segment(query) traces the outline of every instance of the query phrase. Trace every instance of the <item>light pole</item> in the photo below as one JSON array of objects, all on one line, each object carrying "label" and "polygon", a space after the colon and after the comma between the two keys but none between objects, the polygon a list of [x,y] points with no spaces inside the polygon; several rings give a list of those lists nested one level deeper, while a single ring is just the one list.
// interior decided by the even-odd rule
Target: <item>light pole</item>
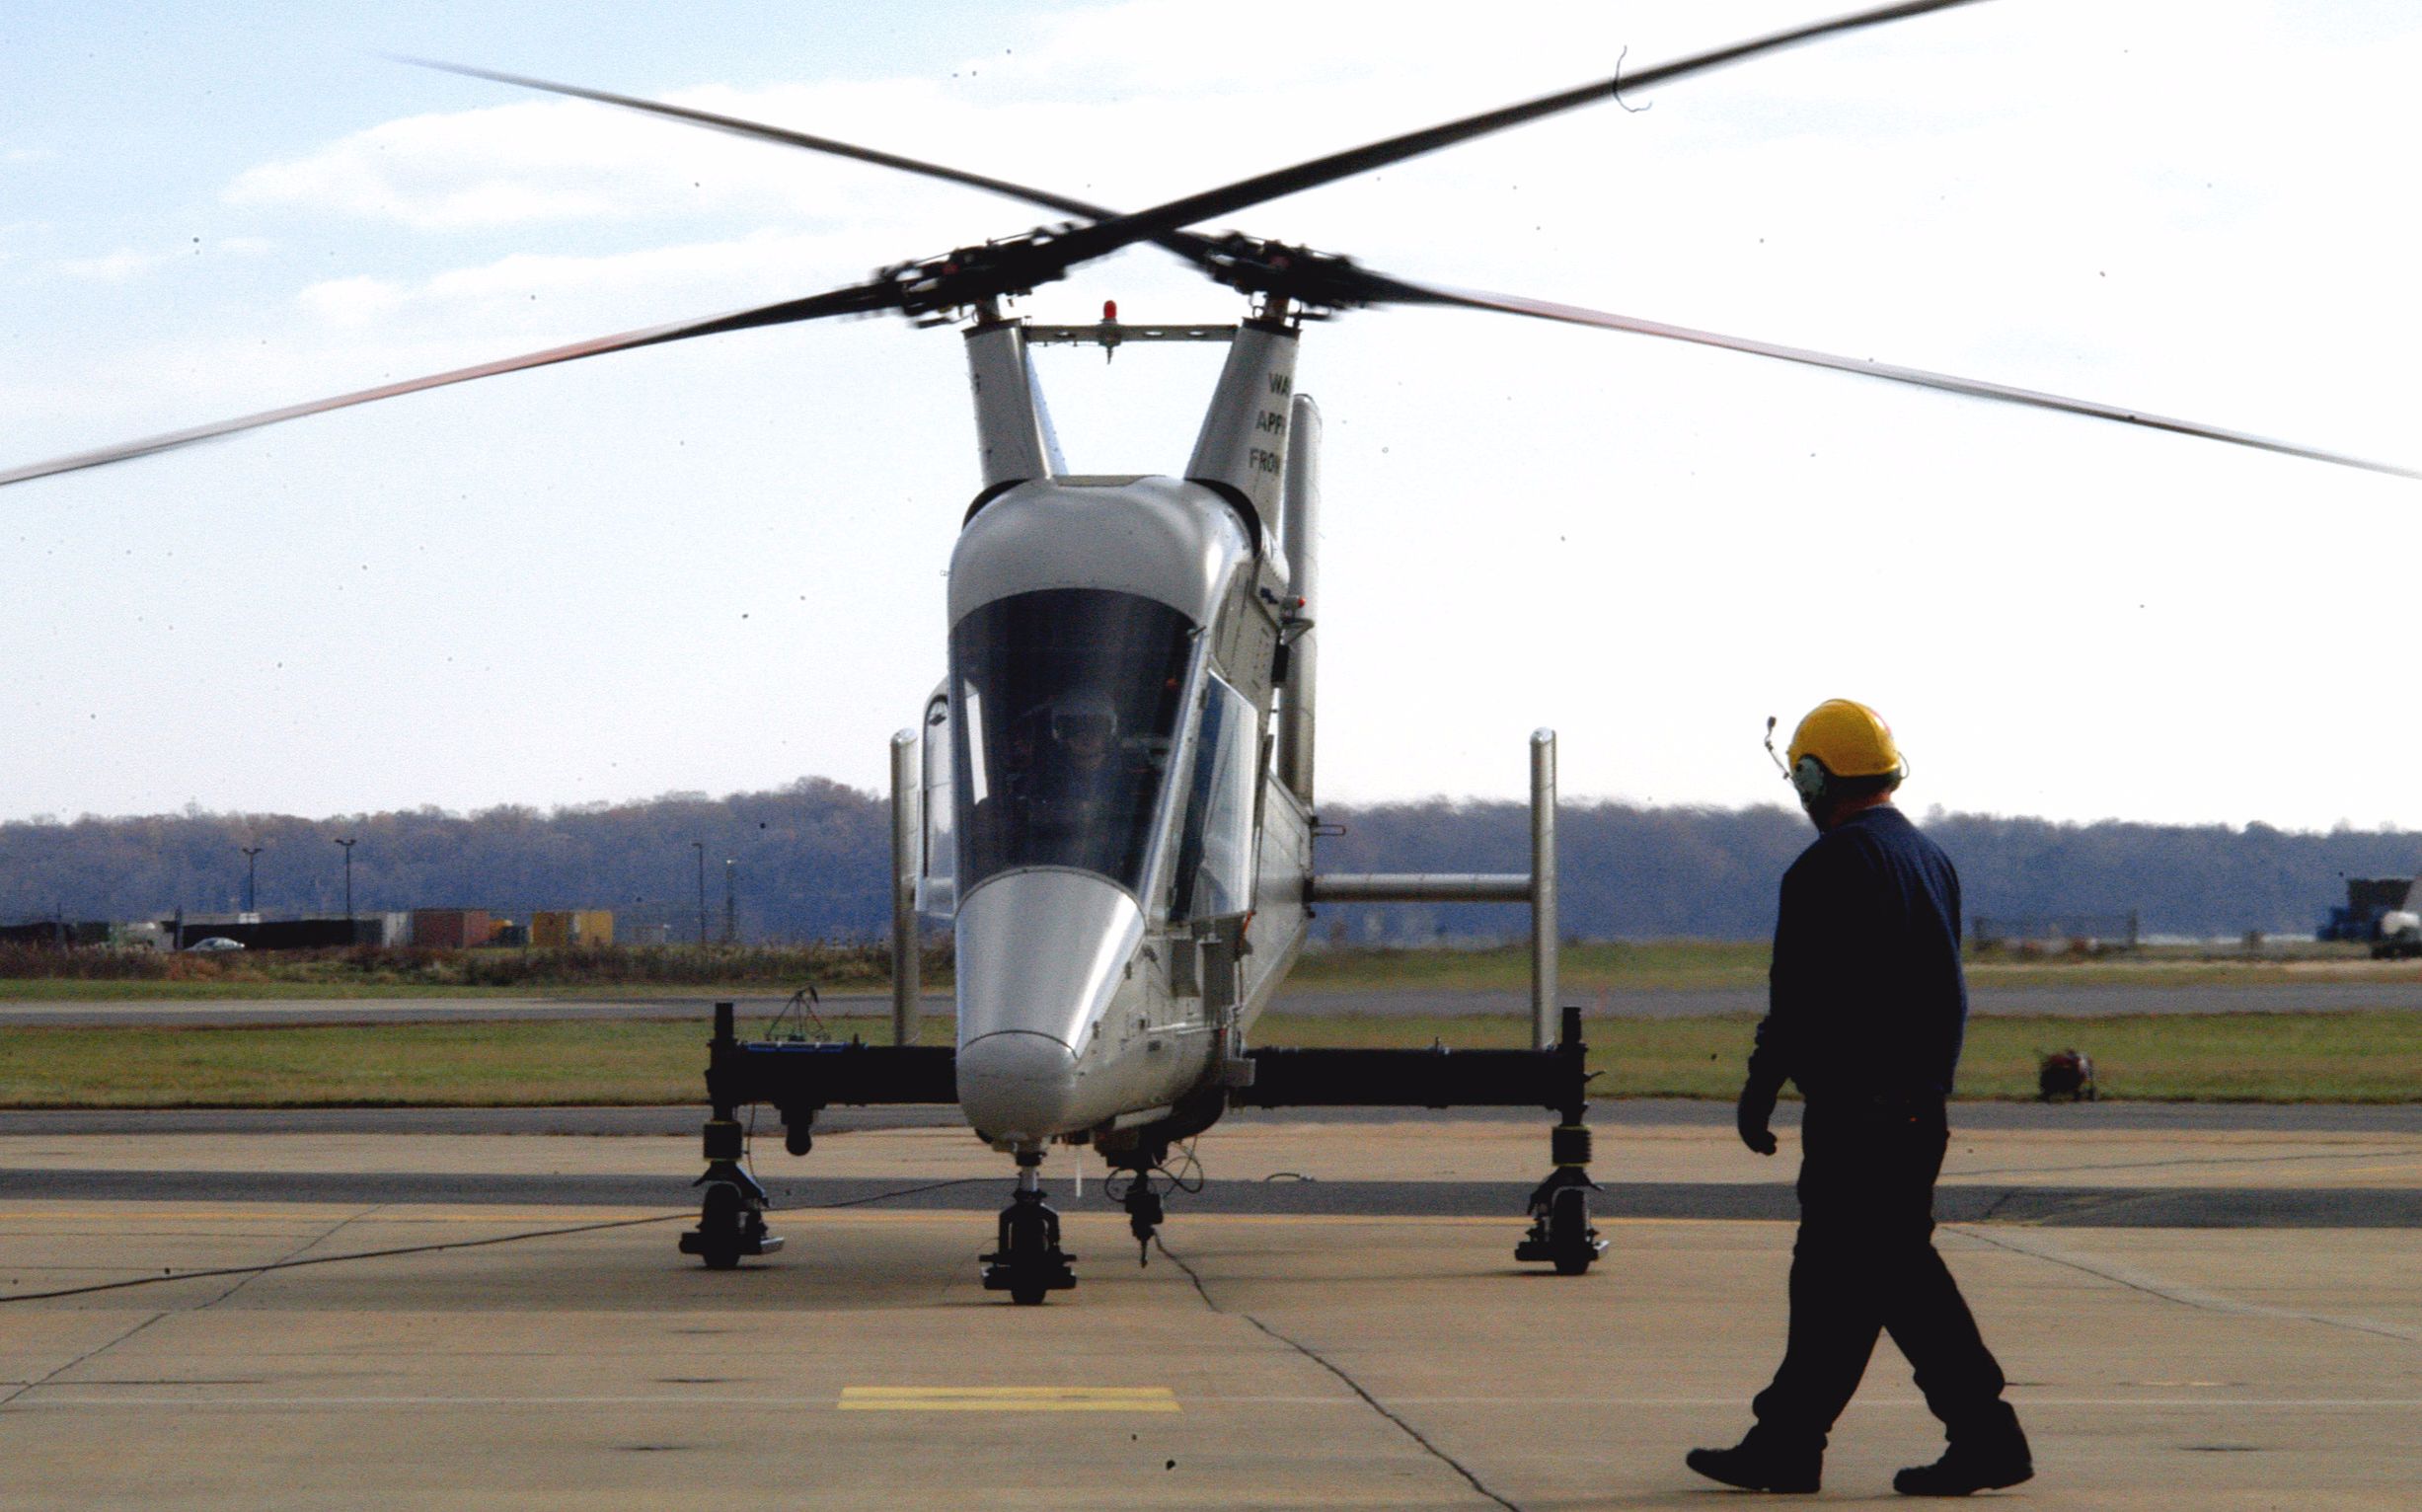
[{"label": "light pole", "polygon": [[707,917],[704,863],[705,847],[703,841],[694,841],[693,846],[696,853],[697,869],[697,937],[699,945],[703,948],[707,945]]},{"label": "light pole", "polygon": [[722,941],[727,946],[736,944],[736,897],[734,875],[735,861],[728,857],[724,863],[725,872],[725,891]]},{"label": "light pole", "polygon": [[257,859],[265,848],[256,846],[241,847],[241,853],[247,857],[248,867],[245,892],[244,911],[250,914],[257,910]]},{"label": "light pole", "polygon": [[[333,841],[342,849],[344,868],[343,878],[345,913],[348,923],[348,937],[352,934],[353,912],[353,902],[350,872],[353,847],[359,842],[354,838],[338,838]],[[349,938],[348,944],[355,943]]]}]

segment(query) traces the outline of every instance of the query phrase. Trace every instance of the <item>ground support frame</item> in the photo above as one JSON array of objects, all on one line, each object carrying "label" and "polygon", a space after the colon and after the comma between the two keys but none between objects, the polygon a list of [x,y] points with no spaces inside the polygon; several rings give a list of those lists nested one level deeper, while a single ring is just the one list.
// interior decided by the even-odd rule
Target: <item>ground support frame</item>
[{"label": "ground support frame", "polygon": [[[1592,1135],[1586,1123],[1588,1071],[1579,1008],[1564,1006],[1557,1044],[1542,1050],[1255,1048],[1247,1051],[1226,1093],[1228,1106],[1270,1108],[1317,1106],[1523,1106],[1552,1109],[1560,1116],[1551,1135],[1552,1170],[1529,1197],[1530,1231],[1514,1250],[1517,1260],[1551,1262],[1561,1275],[1584,1273],[1607,1247],[1590,1221]],[[711,1114],[703,1132],[707,1168],[699,1227],[681,1236],[679,1248],[718,1270],[780,1248],[784,1241],[766,1226],[767,1195],[745,1167],[741,1107],[764,1103],[778,1109],[792,1155],[810,1151],[814,1115],[826,1106],[955,1102],[955,1051],[949,1047],[790,1040],[743,1042],[735,1035],[732,1003],[718,1003],[707,1077]],[[1057,1216],[1043,1205],[1030,1161],[1022,1155],[1018,1197],[1003,1215],[998,1250],[987,1258],[986,1286],[1025,1301],[1075,1284],[1057,1244]],[[1130,1209],[1144,1239],[1161,1220],[1157,1199],[1138,1181],[1149,1215]],[[1216,1116],[1216,1105],[1185,1129],[1198,1129]]]},{"label": "ground support frame", "polygon": [[1551,1135],[1552,1170],[1528,1199],[1532,1227],[1515,1250],[1517,1260],[1552,1262],[1559,1275],[1583,1274],[1607,1247],[1590,1221],[1589,1194],[1600,1189],[1588,1174],[1593,1139],[1587,1123],[1587,1053],[1578,1006],[1562,1006],[1559,1041],[1540,1050],[1456,1050],[1440,1045],[1418,1050],[1254,1048],[1245,1054],[1251,1067],[1249,1084],[1231,1089],[1230,1105],[1271,1108],[1298,1106],[1519,1106],[1552,1108],[1560,1116]]}]

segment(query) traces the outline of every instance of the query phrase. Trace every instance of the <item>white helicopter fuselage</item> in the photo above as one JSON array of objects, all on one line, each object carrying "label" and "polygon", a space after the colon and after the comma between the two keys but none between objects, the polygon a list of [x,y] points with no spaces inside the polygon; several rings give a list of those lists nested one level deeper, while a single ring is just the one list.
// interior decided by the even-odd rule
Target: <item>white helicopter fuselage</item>
[{"label": "white helicopter fuselage", "polygon": [[[1022,458],[1040,477],[989,479],[951,556],[949,672],[926,719],[926,898],[951,916],[956,955],[957,1092],[970,1126],[997,1147],[1019,1149],[1162,1123],[1189,1095],[1216,1083],[1306,940],[1305,879],[1311,871],[1309,646],[1301,643],[1314,494],[1311,436],[1288,468],[1288,430],[1318,428],[1310,400],[1293,401],[1284,367],[1295,341],[1246,328],[1193,460],[1206,479],[1062,476],[1014,327],[990,352],[971,335],[981,428],[1043,441]],[[986,358],[1014,362],[1016,381],[986,383]],[[987,469],[1018,447],[986,446]],[[1285,519],[1287,482],[1293,481],[1298,514]]]}]

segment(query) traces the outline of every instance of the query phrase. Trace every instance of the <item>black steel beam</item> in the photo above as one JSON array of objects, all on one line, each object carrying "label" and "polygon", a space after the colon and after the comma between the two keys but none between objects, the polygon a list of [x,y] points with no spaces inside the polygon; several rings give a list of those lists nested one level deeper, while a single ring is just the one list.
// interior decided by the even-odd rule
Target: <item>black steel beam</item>
[{"label": "black steel beam", "polygon": [[1255,1048],[1246,1052],[1254,1067],[1251,1084],[1232,1090],[1233,1106],[1265,1107],[1331,1105],[1453,1107],[1458,1106],[1561,1107],[1575,1090],[1565,1056],[1558,1051],[1439,1049],[1315,1049]]}]

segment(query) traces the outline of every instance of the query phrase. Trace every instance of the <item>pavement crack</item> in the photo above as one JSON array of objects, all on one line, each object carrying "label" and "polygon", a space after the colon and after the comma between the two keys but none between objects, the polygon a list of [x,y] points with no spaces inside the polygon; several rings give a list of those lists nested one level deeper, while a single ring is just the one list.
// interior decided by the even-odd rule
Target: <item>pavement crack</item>
[{"label": "pavement crack", "polygon": [[1944,1179],[1959,1180],[1993,1174],[2042,1174],[2195,1167],[2253,1166],[2308,1162],[2401,1157],[2416,1154],[2410,1146],[2391,1149],[2334,1149],[2325,1151],[2248,1156],[2215,1156],[2181,1157],[2113,1162],[2080,1163],[2062,1166],[2035,1166],[1945,1170]]},{"label": "pavement crack", "polygon": [[114,1336],[36,1379],[22,1383],[5,1397],[0,1397],[0,1409],[5,1409],[26,1395],[49,1383],[135,1336],[177,1310],[164,1310],[151,1315]]},{"label": "pavement crack", "polygon": [[346,1216],[269,1264],[251,1270],[215,1296],[186,1311],[194,1312],[205,1311],[225,1301],[270,1270],[288,1267],[343,1230],[381,1210],[388,1204],[373,1205]]},{"label": "pavement crack", "polygon": [[1268,1337],[1312,1361],[1341,1382],[1362,1401],[1407,1436],[1422,1450],[1449,1468],[1478,1494],[1507,1512],[1524,1512],[1520,1506],[1489,1487],[1473,1471],[1434,1442],[1409,1421],[1384,1403],[1351,1375],[1321,1352],[1276,1329],[1252,1315],[1224,1308],[1212,1297],[1201,1274],[1155,1234],[1154,1246],[1186,1276],[1209,1312],[1240,1319]]},{"label": "pavement crack", "polygon": [[70,1360],[38,1378],[19,1384],[16,1389],[0,1399],[0,1408],[6,1408],[21,1398],[123,1344],[165,1319],[178,1314],[202,1312],[229,1298],[267,1269],[289,1264],[352,1224],[380,1210],[382,1204],[351,1213],[268,1266],[250,1269],[225,1290],[193,1307],[183,1309],[170,1308],[154,1313],[120,1333]]},{"label": "pavement crack", "polygon": [[2158,1300],[2216,1315],[2312,1323],[2409,1344],[2422,1344],[2422,1331],[2369,1319],[2343,1317],[2242,1301],[2164,1280],[2127,1266],[2089,1260],[2066,1253],[2033,1235],[2024,1243],[2006,1230],[1994,1235],[1961,1224],[1951,1231],[1973,1240],[2007,1251],[2032,1257],[2087,1274]]}]

